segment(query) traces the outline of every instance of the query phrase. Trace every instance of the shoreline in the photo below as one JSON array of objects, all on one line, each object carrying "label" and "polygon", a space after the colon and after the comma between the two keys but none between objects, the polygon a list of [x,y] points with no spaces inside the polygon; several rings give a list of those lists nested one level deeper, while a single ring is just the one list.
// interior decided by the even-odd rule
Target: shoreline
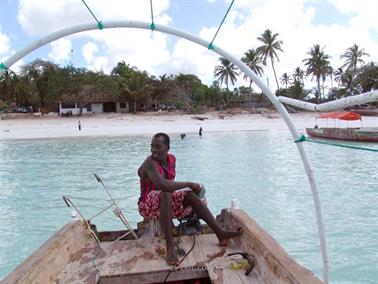
[{"label": "shoreline", "polygon": [[[157,132],[165,132],[169,134],[175,134],[180,133],[191,134],[198,133],[199,127],[203,127],[204,135],[208,132],[272,131],[288,131],[288,127],[278,113],[271,111],[260,114],[251,114],[246,111],[240,111],[229,114],[217,112],[210,112],[203,114],[185,114],[181,112],[161,112],[130,114],[98,114],[89,116],[73,117],[68,118],[64,117],[45,115],[41,117],[33,117],[32,114],[16,116],[16,118],[4,119],[0,120],[0,141],[54,138],[117,136],[152,135]],[[301,133],[305,133],[305,128],[314,126],[317,113],[307,112],[299,112],[291,115],[297,130]],[[378,117],[362,117],[362,125],[365,127],[378,127]],[[353,126],[360,127],[360,121],[349,122],[349,126]],[[319,126],[326,126],[325,121],[320,123],[318,122]],[[340,125],[346,127],[348,122],[341,122]],[[335,123],[331,121],[327,124],[332,127]],[[81,125],[81,130],[78,129],[78,120]]]}]

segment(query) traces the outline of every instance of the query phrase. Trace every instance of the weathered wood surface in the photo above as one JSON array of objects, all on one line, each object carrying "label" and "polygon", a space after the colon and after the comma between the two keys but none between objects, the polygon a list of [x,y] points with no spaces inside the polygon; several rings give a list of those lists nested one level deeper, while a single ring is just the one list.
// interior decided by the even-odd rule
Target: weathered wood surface
[{"label": "weathered wood surface", "polygon": [[378,142],[378,128],[370,127],[362,128],[306,128],[306,131],[309,136],[321,138],[331,139],[338,140],[357,141],[374,142]]},{"label": "weathered wood surface", "polygon": [[[98,244],[88,233],[82,222],[75,222],[65,226],[39,249],[3,280],[0,284],[21,283],[76,283],[99,284],[152,283],[162,282],[172,267],[167,265],[165,259],[166,252],[164,239],[158,238],[152,238],[145,236],[137,240],[126,240],[115,242],[105,242]],[[216,284],[227,283],[294,283],[317,284],[322,283],[312,272],[295,262],[276,241],[242,210],[223,210],[223,222],[226,227],[234,229],[240,227],[244,229],[243,235],[232,240],[226,248],[219,247],[217,237],[213,234],[205,234],[196,236],[194,249],[181,264],[179,269],[170,273],[168,281],[208,277]],[[227,255],[234,252],[247,252],[255,258],[255,267],[250,275],[246,277],[244,268],[236,271],[231,269],[231,259]],[[182,236],[179,245],[187,253],[192,246],[194,237]]]},{"label": "weathered wood surface", "polygon": [[251,218],[243,211],[234,209],[232,210],[224,210],[225,215],[224,220],[225,226],[233,228],[238,227],[242,227],[244,231],[243,235],[239,238],[235,238],[235,242],[242,251],[249,253],[255,257],[256,261],[254,271],[264,283],[293,283],[316,284],[323,283],[311,271],[300,265],[292,259],[273,237],[264,230]]},{"label": "weathered wood surface", "polygon": [[67,224],[63,227],[48,240],[37,250],[23,262],[12,272],[1,281],[0,282],[2,284],[19,284],[23,283],[27,284],[34,283],[53,283],[57,277],[59,275],[70,260],[75,252],[82,248],[86,243],[90,242],[91,238],[85,230],[82,222],[76,221]]}]

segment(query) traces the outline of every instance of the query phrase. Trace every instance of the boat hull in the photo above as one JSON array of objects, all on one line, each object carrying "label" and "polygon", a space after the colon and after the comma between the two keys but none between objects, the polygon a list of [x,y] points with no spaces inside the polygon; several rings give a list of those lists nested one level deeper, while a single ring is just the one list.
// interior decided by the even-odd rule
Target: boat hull
[{"label": "boat hull", "polygon": [[353,141],[370,142],[378,142],[378,128],[306,128],[306,131],[309,136],[314,137],[330,139],[339,140]]},{"label": "boat hull", "polygon": [[[192,279],[200,280],[205,279],[205,283],[228,283],[232,284],[245,283],[288,283],[321,284],[322,282],[309,270],[294,261],[278,243],[250,217],[243,210],[229,209],[224,209],[217,219],[225,228],[243,228],[243,234],[229,243],[227,247],[219,247],[217,238],[212,232],[200,234],[195,237],[188,235],[181,235],[179,244],[180,248],[189,253],[187,258],[180,265],[180,269],[172,270],[171,266],[167,265],[165,259],[166,252],[164,242],[161,238],[149,235],[150,230],[144,230],[141,226],[137,232],[139,239],[111,241],[115,235],[106,232],[105,236],[107,241],[103,240],[100,234],[93,228],[101,242],[99,245],[91,236],[82,221],[78,221],[67,224],[3,280],[0,284],[53,283],[68,283],[118,284],[131,283],[135,284],[162,283],[169,277],[169,281],[180,281]],[[253,258],[254,266],[252,272],[247,276],[244,268],[233,269],[228,254],[237,252],[247,253]]]}]

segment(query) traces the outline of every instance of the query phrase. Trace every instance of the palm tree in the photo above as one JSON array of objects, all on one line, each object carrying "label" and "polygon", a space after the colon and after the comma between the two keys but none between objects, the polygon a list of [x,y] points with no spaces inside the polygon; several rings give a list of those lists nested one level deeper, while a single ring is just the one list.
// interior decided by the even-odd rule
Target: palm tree
[{"label": "palm tree", "polygon": [[281,78],[281,83],[284,84],[285,84],[287,90],[288,87],[288,83],[289,84],[291,83],[291,79],[290,75],[289,75],[286,73],[284,73]]},{"label": "palm tree", "polygon": [[126,78],[122,78],[120,81],[123,92],[120,94],[127,99],[133,101],[133,112],[136,113],[137,109],[137,101],[145,100],[150,93],[152,92],[152,88],[151,81],[146,71],[141,72],[139,71],[134,71],[130,77]]},{"label": "palm tree", "polygon": [[[238,75],[237,67],[227,59],[220,57],[219,60],[221,64],[216,66],[214,70],[214,77],[220,81],[222,83],[226,83],[227,93],[228,95],[229,88],[229,80],[233,86],[234,84],[237,80],[236,76]],[[228,96],[227,94],[226,97],[226,105],[228,102]]]},{"label": "palm tree", "polygon": [[347,67],[346,71],[352,71],[353,75],[354,74],[356,70],[359,63],[364,64],[365,62],[361,58],[364,56],[368,56],[370,55],[364,51],[366,50],[362,49],[359,49],[358,45],[354,44],[353,46],[348,48],[346,52],[342,55],[341,54],[340,58],[345,58],[346,60],[342,68]]},{"label": "palm tree", "polygon": [[47,103],[52,104],[53,98],[50,97],[51,92],[49,87],[49,83],[56,75],[59,68],[56,64],[46,61],[40,59],[36,59],[36,60],[22,67],[21,74],[23,76],[32,84],[36,91],[39,101],[39,106],[41,109],[45,107]]},{"label": "palm tree", "polygon": [[294,80],[294,82],[299,82],[303,84],[304,75],[304,71],[299,67],[296,67],[292,76]]},{"label": "palm tree", "polygon": [[164,74],[164,75],[159,76],[159,79],[155,79],[153,83],[154,87],[153,93],[151,95],[152,100],[155,102],[155,109],[157,109],[157,104],[165,102],[170,99],[172,94],[175,87],[175,85],[173,79],[173,75],[169,75]]},{"label": "palm tree", "polygon": [[221,65],[217,65],[214,70],[214,75],[221,83],[225,83],[226,84],[226,88],[229,89],[229,80],[233,86],[234,84],[237,80],[236,76],[238,75],[237,67],[227,59],[221,57],[219,60],[221,63]]},{"label": "palm tree", "polygon": [[[245,51],[244,57],[240,60],[243,62],[255,73],[259,76],[263,73],[262,60],[258,52],[254,49],[249,49],[246,53]],[[249,78],[248,76],[244,74],[244,79],[248,79]],[[249,87],[251,88],[252,82],[251,78]]]},{"label": "palm tree", "polygon": [[[320,79],[323,78],[323,85],[326,78],[330,72],[330,64],[329,60],[330,56],[324,53],[324,47],[321,49],[319,44],[315,44],[310,50],[307,54],[311,56],[305,59],[304,58],[305,65],[307,68],[306,72],[306,76],[311,75],[316,78],[317,86],[317,99],[319,103],[321,91],[320,84]],[[323,90],[324,93],[324,87]]]},{"label": "palm tree", "polygon": [[274,66],[274,59],[279,60],[277,53],[277,51],[283,51],[281,47],[281,45],[284,43],[280,40],[276,40],[279,34],[278,33],[272,34],[271,30],[267,29],[261,36],[261,37],[256,38],[264,44],[256,49],[262,57],[263,63],[265,66],[266,64],[267,57],[270,57],[271,62],[277,86],[277,90],[279,90],[279,86],[276,73]]},{"label": "palm tree", "polygon": [[334,79],[338,84],[340,86],[342,82],[342,78],[344,73],[343,74],[343,70],[340,66],[340,68],[336,69],[333,74],[334,75]]}]

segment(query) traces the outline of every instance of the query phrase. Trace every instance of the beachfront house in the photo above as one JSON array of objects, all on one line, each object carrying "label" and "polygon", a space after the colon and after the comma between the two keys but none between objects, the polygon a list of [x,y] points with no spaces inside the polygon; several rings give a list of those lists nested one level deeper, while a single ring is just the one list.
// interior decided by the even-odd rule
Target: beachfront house
[{"label": "beachfront house", "polygon": [[[129,104],[126,102],[89,102],[83,106],[82,110],[82,114],[92,113],[93,114],[114,112],[115,113],[125,113],[129,112]],[[80,112],[80,103],[76,102],[72,103],[73,102],[67,103],[60,102],[58,105],[58,111],[60,115],[70,113],[73,115],[78,115]]]},{"label": "beachfront house", "polygon": [[76,101],[72,96],[68,96],[58,103],[58,111],[60,115],[70,114],[75,115],[80,114],[80,109],[82,114],[93,113],[91,114],[108,113],[125,113],[129,112],[129,102],[119,101],[118,97],[103,93],[104,94],[91,94],[76,97]]}]

